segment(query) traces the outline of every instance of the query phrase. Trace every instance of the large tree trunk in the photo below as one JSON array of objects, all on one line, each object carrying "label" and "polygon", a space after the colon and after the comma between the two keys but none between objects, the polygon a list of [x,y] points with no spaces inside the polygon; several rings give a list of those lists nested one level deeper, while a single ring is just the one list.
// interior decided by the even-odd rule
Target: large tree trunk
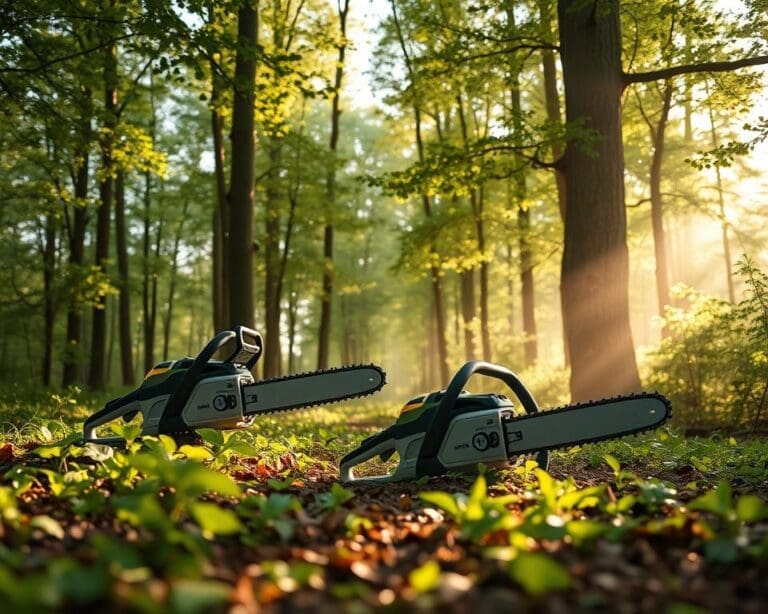
[{"label": "large tree trunk", "polygon": [[[112,162],[113,131],[116,125],[117,99],[117,54],[116,47],[113,42],[106,47],[104,61],[104,94],[105,130],[101,138],[101,163],[103,175],[100,184],[100,203],[97,215],[97,221],[95,255],[95,266],[100,274],[106,275],[109,250],[111,211],[113,193]],[[105,374],[106,348],[106,295],[101,295],[94,306],[92,316],[92,330],[90,363],[88,383],[92,389],[102,390],[106,387]]]},{"label": "large tree trunk", "polygon": [[132,339],[130,327],[131,319],[129,269],[127,247],[127,232],[125,220],[125,174],[123,169],[118,169],[115,184],[115,226],[118,270],[119,276],[119,327],[120,349],[122,383],[126,386],[133,386],[135,382],[132,355]]},{"label": "large tree trunk", "polygon": [[340,122],[340,97],[347,44],[346,37],[346,23],[349,7],[349,0],[343,0],[338,3],[339,33],[341,41],[337,46],[338,55],[336,65],[332,103],[331,122],[331,132],[329,146],[331,154],[326,179],[326,223],[324,231],[323,252],[323,267],[320,324],[318,340],[318,369],[327,368],[330,345],[331,317],[333,290],[333,257],[334,229],[332,219],[336,203],[336,157],[338,146]]},{"label": "large tree trunk", "polygon": [[246,2],[238,11],[238,46],[236,55],[231,137],[232,153],[229,200],[230,212],[229,267],[231,272],[229,294],[229,326],[244,325],[253,328],[254,322],[254,266],[253,217],[254,195],[254,112],[257,28],[258,22],[257,12],[250,2]]},{"label": "large tree trunk", "polygon": [[580,0],[560,0],[558,6],[562,63],[566,95],[566,119],[569,123],[580,121],[585,129],[594,131],[597,136],[589,152],[577,143],[569,145],[564,155],[563,164],[566,175],[566,207],[563,263],[561,276],[564,307],[564,329],[568,338],[571,364],[571,397],[576,401],[637,390],[640,386],[629,317],[628,292],[628,253],[626,241],[626,214],[624,202],[622,133],[620,99],[623,88],[618,0],[586,3]]}]

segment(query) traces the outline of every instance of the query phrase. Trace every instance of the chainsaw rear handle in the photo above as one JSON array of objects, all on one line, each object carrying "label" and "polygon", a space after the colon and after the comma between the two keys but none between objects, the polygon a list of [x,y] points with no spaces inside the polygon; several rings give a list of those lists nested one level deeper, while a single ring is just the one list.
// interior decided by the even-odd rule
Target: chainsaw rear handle
[{"label": "chainsaw rear handle", "polygon": [[[471,377],[476,374],[483,375],[500,380],[508,386],[519,400],[527,414],[538,413],[540,409],[533,396],[517,375],[505,367],[483,361],[471,361],[464,364],[454,376],[448,386],[444,394],[427,431],[429,435],[425,440],[419,455],[418,466],[419,475],[430,474],[442,474],[445,470],[439,462],[437,456],[450,424],[457,413],[454,409],[460,394]],[[537,456],[537,461],[540,467],[546,469],[548,465],[549,451],[540,451]]]}]

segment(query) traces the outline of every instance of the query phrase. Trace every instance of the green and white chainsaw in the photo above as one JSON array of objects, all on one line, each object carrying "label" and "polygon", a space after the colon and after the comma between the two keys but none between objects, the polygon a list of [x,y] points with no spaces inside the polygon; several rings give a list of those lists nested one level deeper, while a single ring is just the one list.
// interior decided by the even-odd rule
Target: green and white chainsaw
[{"label": "green and white chainsaw", "polygon": [[[382,432],[363,441],[358,448],[344,457],[340,463],[340,477],[342,482],[390,482],[442,475],[451,472],[476,472],[479,463],[489,466],[504,465],[522,455],[535,454],[540,467],[547,469],[550,450],[622,437],[656,428],[669,418],[671,410],[669,401],[658,393],[642,393],[573,405],[542,412],[528,389],[512,371],[500,366],[480,361],[467,362],[458,372],[445,390],[414,398],[404,406],[396,423]],[[507,396],[498,394],[471,394],[464,391],[464,386],[473,374],[480,374],[500,380],[509,387],[522,405],[525,415],[517,415],[515,406]],[[378,457],[383,462],[389,460],[397,452],[400,461],[392,473],[386,475],[355,477],[354,468]]]},{"label": "green and white chainsaw", "polygon": [[[485,362],[467,362],[456,374],[445,390],[418,397],[406,404],[395,424],[365,441],[340,461],[340,475],[342,482],[407,480],[450,473],[476,471],[478,464],[503,465],[521,455],[536,454],[540,467],[547,468],[550,450],[620,437],[656,428],[670,416],[670,402],[658,393],[644,393],[585,403],[541,412],[529,390],[511,370]],[[142,435],[181,435],[203,427],[225,429],[250,427],[256,416],[342,401],[371,394],[385,386],[385,373],[377,365],[355,365],[255,382],[251,371],[262,354],[263,344],[260,333],[240,326],[217,334],[196,357],[157,364],[147,375],[139,388],[108,403],[84,422],[84,441],[116,445],[125,443],[120,437],[98,437],[96,429],[121,417],[126,423],[142,413]],[[463,388],[473,374],[481,374],[502,380],[516,396],[526,414],[519,416],[510,398],[499,394],[469,394]],[[397,451],[399,466],[389,475],[355,478],[354,468],[378,456],[385,462]],[[232,348],[223,360],[212,359],[225,346]]]},{"label": "green and white chainsaw", "polygon": [[[357,365],[292,375],[256,382],[251,372],[263,352],[263,340],[259,332],[241,326],[217,334],[196,357],[158,363],[146,376],[139,388],[124,396],[108,402],[104,408],[90,416],[84,423],[84,441],[121,446],[125,441],[118,437],[99,437],[96,429],[121,417],[126,423],[142,413],[142,435],[185,434],[202,427],[225,429],[249,427],[256,416],[341,401],[374,393],[385,384],[385,372],[376,365]],[[212,359],[215,353],[229,349],[229,354],[222,360]]]}]

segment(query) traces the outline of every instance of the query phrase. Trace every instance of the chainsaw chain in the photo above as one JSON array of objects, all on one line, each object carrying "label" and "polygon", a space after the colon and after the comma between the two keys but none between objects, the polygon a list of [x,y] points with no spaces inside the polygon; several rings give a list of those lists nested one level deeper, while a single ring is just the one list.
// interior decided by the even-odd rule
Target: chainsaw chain
[{"label": "chainsaw chain", "polygon": [[380,366],[371,363],[369,364],[358,364],[339,367],[334,367],[318,371],[310,371],[273,378],[256,381],[251,384],[246,385],[243,387],[255,386],[271,383],[284,382],[309,376],[321,375],[340,372],[357,370],[361,368],[371,369],[379,373],[381,377],[381,381],[378,386],[366,392],[353,394],[344,395],[331,399],[327,399],[315,402],[301,403],[292,405],[258,412],[249,414],[245,417],[255,417],[290,411],[302,408],[309,408],[356,398],[361,398],[372,395],[382,389],[386,383],[386,374]]},{"label": "chainsaw chain", "polygon": [[604,398],[596,401],[590,400],[543,410],[533,413],[510,417],[503,422],[505,433],[507,432],[507,426],[517,422],[535,418],[545,414],[560,414],[579,410],[585,407],[592,407],[622,401],[653,398],[659,400],[664,404],[666,411],[665,415],[655,426],[643,427],[613,435],[603,435],[568,444],[547,446],[521,451],[515,450],[512,456],[520,456],[548,450],[565,450],[600,441],[607,441],[640,434],[652,431],[658,428],[672,417],[672,407],[668,398],[657,392],[648,393],[637,393]]}]

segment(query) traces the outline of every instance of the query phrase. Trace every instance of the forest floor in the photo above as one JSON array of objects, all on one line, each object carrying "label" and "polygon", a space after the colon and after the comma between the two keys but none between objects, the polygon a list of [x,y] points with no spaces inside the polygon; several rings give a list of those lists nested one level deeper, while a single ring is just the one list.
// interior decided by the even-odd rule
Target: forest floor
[{"label": "forest floor", "polygon": [[[104,401],[79,395],[30,395],[14,389],[0,393],[0,597],[14,611],[93,609],[154,612],[261,611],[382,611],[427,610],[493,612],[527,611],[696,612],[765,612],[768,598],[768,442],[754,438],[683,438],[673,429],[553,454],[548,474],[524,459],[516,467],[479,476],[454,476],[383,486],[337,484],[339,457],[394,420],[398,408],[368,402],[262,418],[250,430],[234,432],[202,431],[198,441],[181,445],[166,437],[136,439],[124,450],[75,443],[82,419]],[[133,423],[120,432],[130,440],[139,432]]]}]

